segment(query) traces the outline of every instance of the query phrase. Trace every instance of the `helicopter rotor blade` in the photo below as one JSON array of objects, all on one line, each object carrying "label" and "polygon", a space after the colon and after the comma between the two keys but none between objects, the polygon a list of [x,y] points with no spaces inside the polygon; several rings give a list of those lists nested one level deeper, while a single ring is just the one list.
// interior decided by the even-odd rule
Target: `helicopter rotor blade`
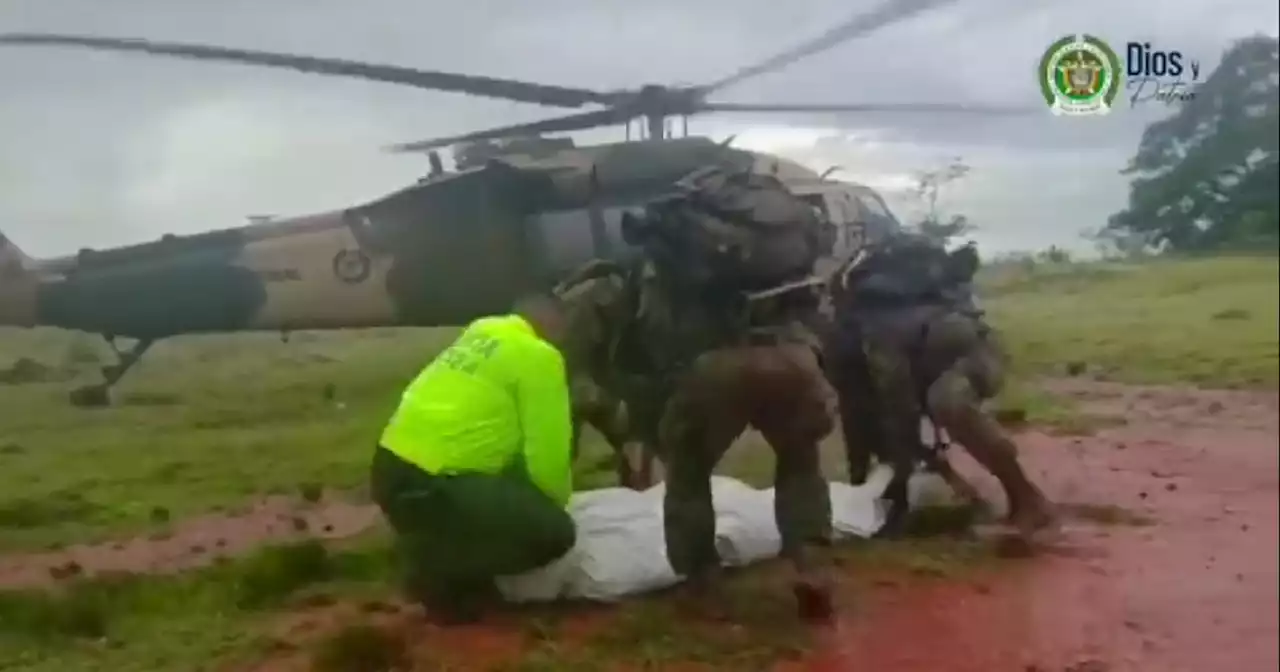
[{"label": "helicopter rotor blade", "polygon": [[309,73],[353,78],[544,105],[573,108],[589,104],[608,104],[615,101],[617,95],[585,89],[540,84],[513,80],[416,69],[407,67],[364,63],[344,59],[311,57],[270,52],[171,42],[156,42],[132,38],[115,38],[37,33],[0,34],[0,46],[44,46],[77,47],[98,50],[139,53],[199,60],[229,62],[294,70]]},{"label": "helicopter rotor blade", "polygon": [[972,105],[953,103],[895,103],[845,104],[755,104],[716,103],[700,104],[698,112],[791,113],[842,113],[946,113],[988,115],[1016,115],[1042,113],[1044,108],[1010,106]]},{"label": "helicopter rotor blade", "polygon": [[882,4],[869,12],[861,13],[837,25],[815,38],[777,54],[752,66],[743,68],[728,76],[698,89],[704,95],[739,83],[747,79],[780,70],[800,60],[828,50],[848,41],[866,36],[880,29],[912,17],[920,13],[951,3],[956,0],[883,0]]},{"label": "helicopter rotor blade", "polygon": [[625,122],[627,117],[616,109],[606,109],[558,117],[532,122],[489,129],[482,131],[389,146],[387,151],[398,152],[418,152],[464,142],[548,133],[586,130]]}]

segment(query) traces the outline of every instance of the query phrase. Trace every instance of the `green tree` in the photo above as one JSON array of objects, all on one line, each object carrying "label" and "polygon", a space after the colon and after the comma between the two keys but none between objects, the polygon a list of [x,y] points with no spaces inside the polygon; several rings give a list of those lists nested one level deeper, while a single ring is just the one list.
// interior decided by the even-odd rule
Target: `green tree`
[{"label": "green tree", "polygon": [[1173,115],[1152,124],[1145,130],[1136,155],[1121,173],[1132,176],[1128,209],[1111,216],[1102,236],[1184,251],[1248,247],[1275,247],[1280,238],[1277,188],[1278,130],[1280,126],[1277,58],[1279,42],[1271,36],[1256,36],[1237,41],[1224,54],[1220,64]]},{"label": "green tree", "polygon": [[923,206],[924,214],[922,218],[916,225],[918,232],[936,241],[945,244],[955,237],[969,233],[977,228],[962,214],[947,215],[940,211],[939,199],[942,189],[965,178],[973,170],[959,157],[955,157],[942,167],[918,173],[916,177],[917,182],[914,194]]}]

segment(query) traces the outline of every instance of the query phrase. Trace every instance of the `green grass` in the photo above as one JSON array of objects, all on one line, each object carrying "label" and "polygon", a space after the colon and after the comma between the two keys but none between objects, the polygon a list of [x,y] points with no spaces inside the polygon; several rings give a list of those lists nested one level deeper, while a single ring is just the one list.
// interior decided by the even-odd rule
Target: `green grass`
[{"label": "green grass", "polygon": [[[130,533],[149,533],[192,514],[232,509],[264,494],[299,494],[317,484],[342,489],[363,487],[372,449],[404,386],[455,332],[451,328],[296,334],[287,345],[277,337],[259,334],[185,338],[159,344],[120,386],[112,408],[80,409],[67,404],[67,391],[96,371],[89,358],[101,355],[88,337],[53,330],[0,333],[0,366],[21,356],[44,364],[53,380],[0,386],[0,479],[0,550],[56,547]],[[606,447],[588,427],[579,464],[578,486],[585,489],[614,483]],[[728,461],[738,475],[765,475],[756,456],[749,454]]]},{"label": "green grass", "polygon": [[[107,530],[144,529],[152,525],[151,511],[161,506],[176,518],[233,505],[263,493],[293,493],[309,482],[348,488],[363,483],[372,446],[403,385],[448,338],[449,330],[296,335],[289,345],[266,335],[189,338],[159,344],[120,387],[117,406],[101,409],[78,409],[67,404],[68,381],[0,386],[0,439],[5,486],[0,497],[0,520],[17,519],[0,534],[0,548],[95,538]],[[0,346],[0,361],[21,354],[61,367],[69,352],[84,351],[86,338],[49,331],[7,337]],[[91,377],[93,367],[79,366],[80,378]]]},{"label": "green grass", "polygon": [[[54,369],[56,381],[0,386],[0,474],[0,549],[42,547],[97,539],[106,533],[145,532],[169,517],[175,520],[201,512],[230,508],[267,493],[299,494],[312,483],[346,489],[364,485],[372,448],[403,387],[455,331],[448,328],[295,335],[287,345],[268,335],[185,338],[159,344],[120,387],[114,407],[98,409],[71,408],[66,399],[70,383],[63,372],[91,379],[90,338],[51,331],[7,333],[0,337],[0,367],[17,356],[30,357]],[[598,451],[584,449],[585,485],[602,484]]]},{"label": "green grass", "polygon": [[248,557],[179,576],[151,577],[124,575],[80,579],[62,585],[57,592],[0,590],[0,669],[59,672],[146,670],[150,671],[215,669],[226,656],[252,652],[257,641],[252,627],[269,621],[279,609],[300,602],[309,590],[324,590],[334,594],[384,588],[393,566],[385,542],[364,540],[353,549],[330,552],[314,541],[264,548]]},{"label": "green grass", "polygon": [[992,269],[983,280],[987,308],[995,325],[1003,331],[1016,365],[1024,372],[1061,375],[1074,363],[1114,381],[1142,383],[1187,382],[1210,386],[1275,386],[1280,378],[1280,342],[1277,331],[1277,259],[1252,257],[1224,258],[1126,263],[1072,264]]}]

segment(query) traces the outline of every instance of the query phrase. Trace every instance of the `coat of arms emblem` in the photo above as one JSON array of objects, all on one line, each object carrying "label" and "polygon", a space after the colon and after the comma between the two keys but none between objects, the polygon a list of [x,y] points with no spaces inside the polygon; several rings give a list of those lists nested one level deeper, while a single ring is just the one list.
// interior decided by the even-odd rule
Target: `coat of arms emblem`
[{"label": "coat of arms emblem", "polygon": [[1041,89],[1047,103],[1054,114],[1079,115],[1105,114],[1110,111],[1120,83],[1120,69],[1118,59],[1110,47],[1096,37],[1085,35],[1073,35],[1062,38],[1049,47],[1040,61],[1038,73]]}]

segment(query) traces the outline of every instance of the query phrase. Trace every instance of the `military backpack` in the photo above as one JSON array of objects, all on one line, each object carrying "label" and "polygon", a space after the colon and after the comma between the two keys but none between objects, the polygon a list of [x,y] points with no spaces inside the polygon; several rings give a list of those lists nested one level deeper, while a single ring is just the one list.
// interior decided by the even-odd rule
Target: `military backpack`
[{"label": "military backpack", "polygon": [[972,303],[972,281],[980,263],[976,250],[971,244],[949,252],[943,245],[917,234],[901,233],[864,248],[836,274],[833,300],[846,306],[856,305],[865,308],[905,306],[926,303]]},{"label": "military backpack", "polygon": [[833,243],[832,228],[811,205],[793,193],[775,176],[749,172],[731,172],[715,166],[694,172],[677,183],[675,192],[647,206],[643,217],[625,218],[623,234],[629,243],[639,246],[667,271],[692,284],[744,291],[758,291],[808,276],[821,256],[830,252]]}]

